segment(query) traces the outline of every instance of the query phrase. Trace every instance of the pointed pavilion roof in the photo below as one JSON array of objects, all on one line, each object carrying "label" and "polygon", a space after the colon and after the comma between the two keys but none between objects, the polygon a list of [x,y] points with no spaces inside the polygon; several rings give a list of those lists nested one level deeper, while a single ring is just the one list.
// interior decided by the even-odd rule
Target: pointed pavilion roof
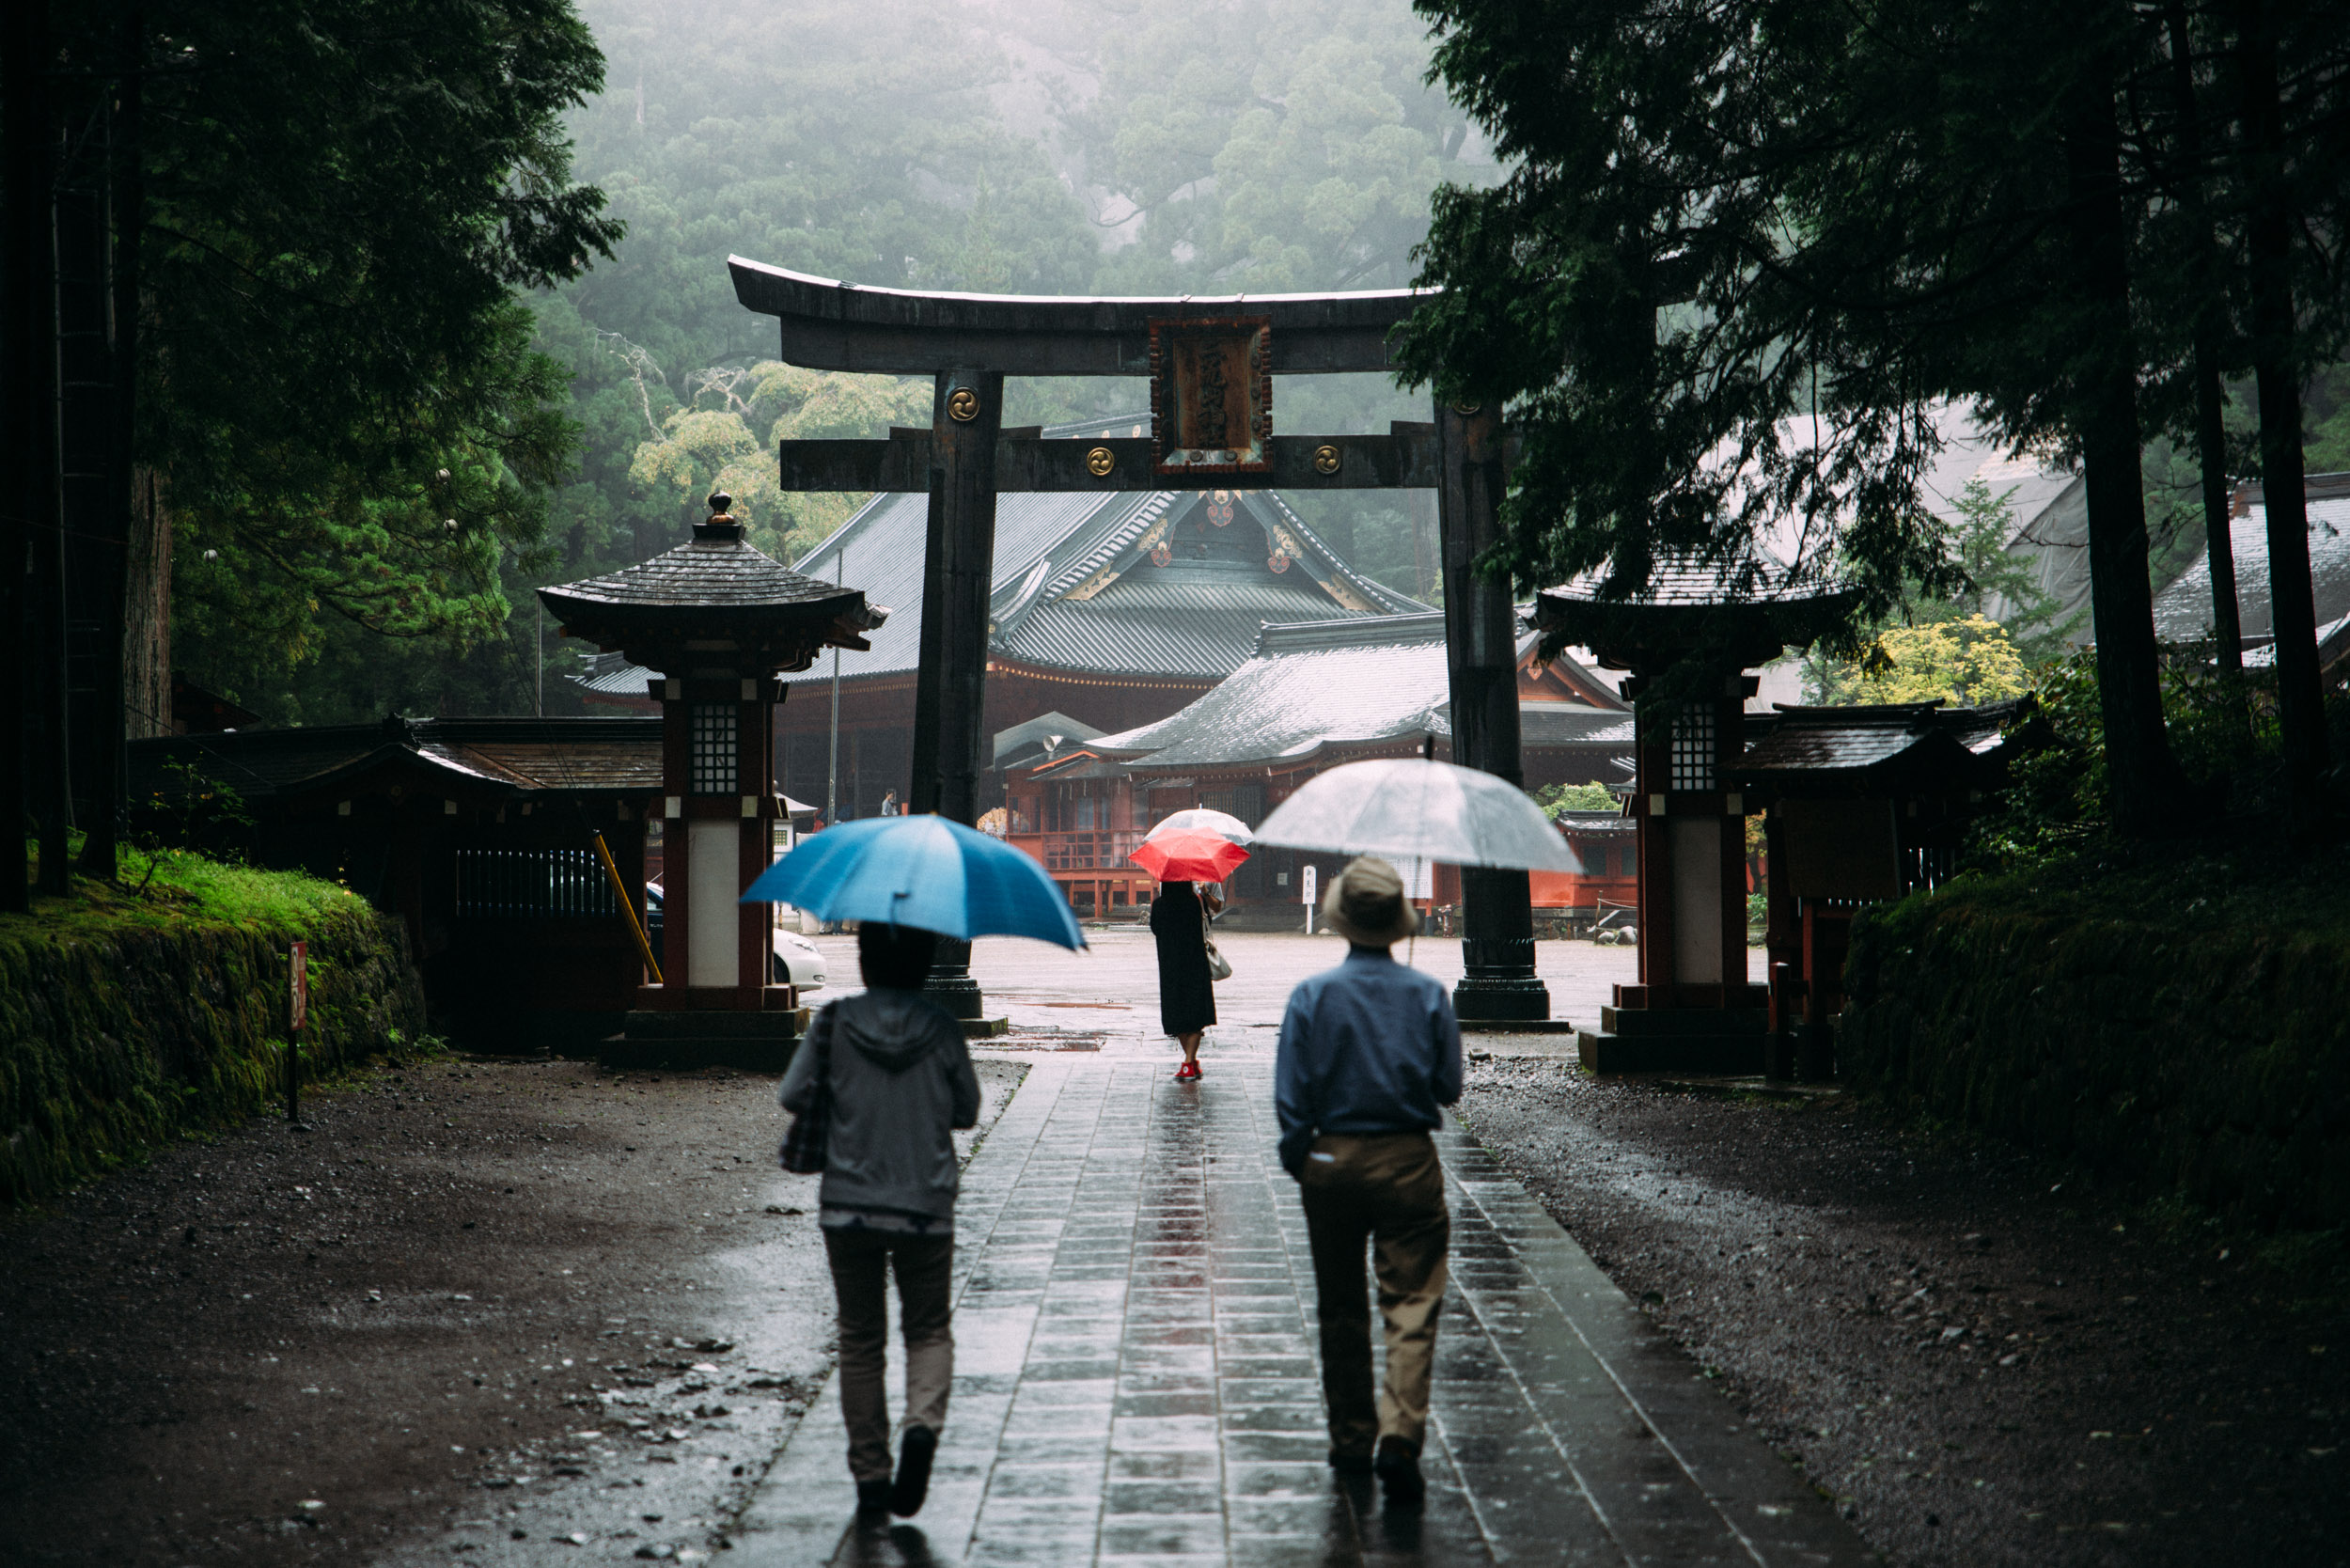
[{"label": "pointed pavilion roof", "polygon": [[652,558],[599,577],[538,590],[541,601],[568,634],[622,651],[632,663],[676,668],[702,652],[710,661],[792,671],[807,668],[820,647],[870,648],[860,634],[885,624],[890,611],[869,604],[864,590],[824,582],[781,565],[747,542],[741,525],[725,510],[731,498],[720,494],[712,495],[713,517],[694,526],[694,539]]}]

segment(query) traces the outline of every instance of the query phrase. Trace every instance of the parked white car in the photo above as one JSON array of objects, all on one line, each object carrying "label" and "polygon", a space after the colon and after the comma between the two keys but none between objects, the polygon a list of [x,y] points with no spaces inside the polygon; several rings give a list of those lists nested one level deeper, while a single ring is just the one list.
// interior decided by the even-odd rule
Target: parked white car
[{"label": "parked white car", "polygon": [[[771,980],[776,983],[790,983],[803,990],[822,989],[828,979],[822,951],[802,934],[777,927],[772,933]],[[667,960],[664,945],[664,887],[660,882],[646,883],[648,936],[658,959],[666,967]]]}]

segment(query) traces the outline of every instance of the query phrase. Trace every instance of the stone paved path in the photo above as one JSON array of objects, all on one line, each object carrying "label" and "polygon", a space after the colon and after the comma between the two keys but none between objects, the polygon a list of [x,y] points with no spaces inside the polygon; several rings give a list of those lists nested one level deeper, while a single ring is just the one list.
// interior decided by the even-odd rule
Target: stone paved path
[{"label": "stone paved path", "polygon": [[1440,1134],[1454,1211],[1453,1281],[1442,1323],[1423,1513],[1386,1513],[1371,1485],[1332,1476],[1319,1396],[1310,1267],[1294,1188],[1273,1158],[1269,1052],[1224,1058],[1197,1087],[1175,1084],[1163,1061],[1062,1058],[1040,1061],[967,1169],[959,1215],[958,1377],[929,1503],[916,1521],[857,1529],[836,1391],[828,1388],[760,1488],[728,1560],[744,1568],[815,1564],[1230,1565],[1471,1563],[1855,1564],[1875,1560],[1847,1527],[1763,1445],[1525,1192],[1459,1132]]}]

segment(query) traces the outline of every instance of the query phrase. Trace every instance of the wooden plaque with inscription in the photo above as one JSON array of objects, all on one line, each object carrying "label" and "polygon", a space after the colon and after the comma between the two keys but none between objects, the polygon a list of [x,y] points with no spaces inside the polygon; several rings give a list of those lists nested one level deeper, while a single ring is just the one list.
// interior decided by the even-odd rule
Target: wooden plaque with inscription
[{"label": "wooden plaque with inscription", "polygon": [[1270,468],[1269,443],[1272,432],[1271,331],[1268,316],[1152,320],[1149,331],[1155,472],[1164,477],[1262,472]]}]

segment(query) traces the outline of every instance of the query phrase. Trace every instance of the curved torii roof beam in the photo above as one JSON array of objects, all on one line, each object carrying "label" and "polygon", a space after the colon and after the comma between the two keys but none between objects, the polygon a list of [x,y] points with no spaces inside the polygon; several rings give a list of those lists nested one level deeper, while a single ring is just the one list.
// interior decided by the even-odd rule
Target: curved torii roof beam
[{"label": "curved torii roof beam", "polygon": [[929,375],[949,367],[1029,376],[1145,376],[1150,372],[1150,324],[1154,321],[1249,317],[1271,319],[1275,375],[1389,370],[1388,336],[1413,311],[1419,291],[1395,290],[1305,294],[1147,297],[1027,296],[901,290],[850,284],[730,256],[728,263],[739,301],[745,308],[780,319],[782,359],[814,369]]}]

